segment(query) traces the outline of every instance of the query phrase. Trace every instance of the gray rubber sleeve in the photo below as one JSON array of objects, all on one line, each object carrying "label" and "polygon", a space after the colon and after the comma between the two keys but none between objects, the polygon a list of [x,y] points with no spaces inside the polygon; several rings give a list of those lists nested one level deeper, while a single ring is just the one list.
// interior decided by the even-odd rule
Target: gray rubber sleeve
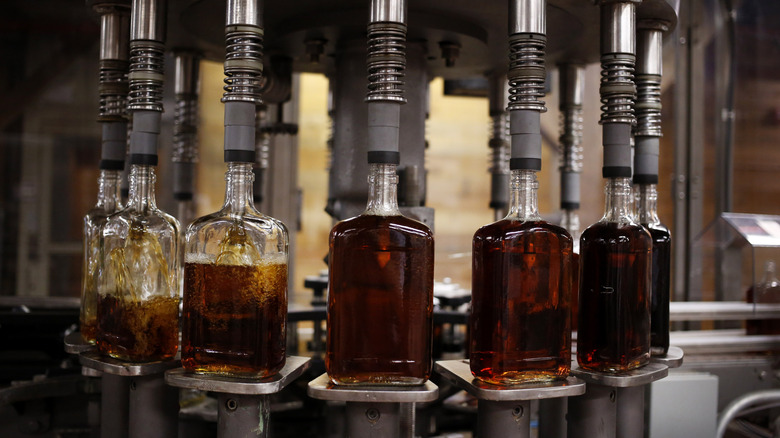
[{"label": "gray rubber sleeve", "polygon": [[659,161],[659,137],[637,137],[634,160],[634,174],[651,175],[658,175]]},{"label": "gray rubber sleeve", "polygon": [[174,195],[180,195],[184,194],[191,195],[194,191],[194,175],[195,165],[194,163],[180,162],[173,162],[173,191]]},{"label": "gray rubber sleeve", "polygon": [[368,102],[368,152],[399,152],[400,107],[399,103],[376,101]]},{"label": "gray rubber sleeve", "polygon": [[233,101],[225,101],[224,132],[224,146],[225,150],[255,151],[256,110],[256,106],[253,102]]},{"label": "gray rubber sleeve", "polygon": [[126,157],[127,143],[127,122],[101,122],[102,131],[101,160],[124,161]]},{"label": "gray rubber sleeve", "polygon": [[157,148],[160,131],[161,113],[157,111],[141,110],[135,110],[133,113],[133,121],[131,138],[130,143],[130,154],[157,155]]},{"label": "gray rubber sleeve", "polygon": [[603,143],[604,149],[603,160],[603,167],[628,168],[632,168],[630,139],[631,141],[631,125],[626,123],[605,123],[602,125],[603,131]]},{"label": "gray rubber sleeve", "polygon": [[540,160],[542,156],[542,151],[541,146],[542,142],[540,126],[540,112],[536,110],[512,110],[510,113],[511,156],[512,159],[536,159]]},{"label": "gray rubber sleeve", "polygon": [[580,173],[570,172],[561,172],[561,203],[578,204],[580,203]]}]

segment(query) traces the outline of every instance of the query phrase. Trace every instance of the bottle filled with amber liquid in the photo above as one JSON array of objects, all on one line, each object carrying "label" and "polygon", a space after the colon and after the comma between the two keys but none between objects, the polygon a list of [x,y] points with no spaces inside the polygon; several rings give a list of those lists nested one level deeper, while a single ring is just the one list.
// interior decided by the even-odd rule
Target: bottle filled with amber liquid
[{"label": "bottle filled with amber liquid", "polygon": [[98,286],[103,273],[103,265],[100,250],[100,241],[108,216],[122,209],[120,191],[121,174],[119,170],[101,170],[98,182],[98,196],[96,205],[84,216],[83,221],[84,246],[82,274],[82,288],[80,314],[80,330],[83,340],[92,344],[96,343],[97,321]]},{"label": "bottle filled with amber liquid", "polygon": [[671,263],[671,235],[667,227],[660,221],[657,211],[657,184],[635,184],[634,190],[635,194],[637,218],[640,224],[648,230],[652,238],[652,249],[651,324],[651,355],[665,356],[669,348],[670,311]]},{"label": "bottle filled with amber liquid", "polygon": [[156,205],[154,187],[156,178],[154,167],[150,165],[133,164],[130,175],[130,189],[127,207],[109,217],[103,232],[103,246],[101,250],[104,273],[100,281],[97,311],[98,319],[97,344],[100,352],[121,360],[132,362],[147,362],[173,359],[178,350],[180,289],[179,224],[175,218],[160,210]]},{"label": "bottle filled with amber liquid", "polygon": [[570,299],[571,315],[571,330],[577,330],[578,324],[579,288],[580,239],[581,235],[581,223],[577,210],[569,209],[562,210],[561,226],[571,235],[573,243],[572,256],[572,266],[570,270],[572,277],[571,295]]},{"label": "bottle filled with amber liquid", "polygon": [[580,367],[601,372],[622,372],[640,367],[648,363],[650,358],[650,320],[652,248],[652,240],[649,232],[631,217],[631,181],[629,177],[607,178],[605,213],[601,220],[587,228],[581,235],[579,317],[577,344],[577,356]]},{"label": "bottle filled with amber liquid", "polygon": [[480,380],[501,385],[548,381],[566,378],[570,372],[571,352],[570,300],[572,279],[572,238],[563,228],[543,221],[538,213],[536,172],[531,170],[512,170],[510,186],[510,202],[508,215],[504,219],[480,228],[475,234],[473,240],[472,291],[472,310],[470,320],[471,343],[469,360],[472,374]]},{"label": "bottle filled with amber liquid", "polygon": [[397,202],[397,177],[395,164],[369,164],[369,197],[366,211],[359,216],[339,222],[331,231],[329,245],[329,282],[326,369],[331,381],[338,385],[420,385],[429,378],[432,367],[432,328],[434,244],[432,232],[426,225],[401,215]]},{"label": "bottle filled with amber liquid", "polygon": [[254,176],[251,162],[229,162],[226,177],[226,192],[224,205],[219,211],[195,220],[186,231],[183,314],[182,321],[182,364],[185,369],[196,373],[244,378],[262,378],[276,374],[285,364],[288,270],[288,231],[282,222],[261,213],[254,206],[252,193]]}]

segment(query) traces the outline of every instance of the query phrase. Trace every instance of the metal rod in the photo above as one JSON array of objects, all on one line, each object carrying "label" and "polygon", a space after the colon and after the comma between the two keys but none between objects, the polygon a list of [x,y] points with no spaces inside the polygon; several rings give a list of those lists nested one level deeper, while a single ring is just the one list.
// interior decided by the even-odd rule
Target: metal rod
[{"label": "metal rod", "polygon": [[567,438],[566,421],[568,405],[567,398],[551,398],[545,399],[539,401],[539,417],[538,436],[545,438]]},{"label": "metal rod", "polygon": [[617,388],[588,383],[586,392],[583,396],[570,397],[568,401],[567,426],[568,438],[615,438],[616,434],[617,406],[616,408]]},{"label": "metal rod", "polygon": [[395,438],[402,436],[400,428],[401,410],[401,403],[372,403],[346,402],[347,436],[350,438]]},{"label": "metal rod", "polygon": [[124,377],[107,373],[103,373],[101,380],[100,436],[105,437],[128,438],[129,413],[129,379]]},{"label": "metal rod", "polygon": [[524,438],[530,437],[530,401],[518,401],[502,402],[496,401],[480,400],[478,403],[478,437],[487,437]]},{"label": "metal rod", "polygon": [[134,377],[130,378],[129,413],[129,438],[168,438],[178,436],[179,392],[177,388],[166,385],[163,372],[151,375]]},{"label": "metal rod", "polygon": [[646,384],[640,386],[621,388],[617,388],[617,413],[616,434],[617,438],[635,438],[645,436],[645,392]]},{"label": "metal rod", "polygon": [[254,437],[263,438],[268,437],[270,409],[267,395],[241,395],[220,393],[218,397],[218,417],[217,434],[218,438],[245,438]]}]

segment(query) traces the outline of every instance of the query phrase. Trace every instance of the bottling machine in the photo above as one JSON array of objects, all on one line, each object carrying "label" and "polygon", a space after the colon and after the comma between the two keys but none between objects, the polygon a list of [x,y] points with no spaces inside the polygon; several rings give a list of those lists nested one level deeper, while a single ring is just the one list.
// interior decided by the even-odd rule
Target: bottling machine
[{"label": "bottling machine", "polygon": [[[754,214],[735,214],[735,137],[738,111],[737,76],[773,88],[765,45],[780,9],[759,0],[737,2],[710,0],[292,0],[284,2],[257,0],[50,0],[38,2],[10,1],[0,7],[0,51],[9,59],[0,76],[0,154],[6,176],[2,181],[0,302],[0,436],[231,437],[414,437],[419,436],[558,437],[773,436],[779,426],[771,409],[780,399],[776,361],[780,336],[771,320],[780,318],[780,283],[772,274],[780,236],[780,211],[770,202],[744,203]],[[437,241],[436,225],[453,219],[435,215],[428,127],[432,80],[443,80],[445,94],[486,100],[485,144],[473,145],[490,162],[459,172],[490,172],[481,202],[494,218],[553,223],[562,249],[545,253],[526,242],[526,257],[562,257],[559,271],[546,271],[545,278],[575,278],[550,295],[574,293],[541,303],[561,315],[536,322],[519,340],[487,329],[506,325],[495,309],[519,316],[515,301],[479,303],[480,325],[469,321],[471,292],[482,298],[500,263],[491,262],[472,287],[447,283],[433,269],[433,244],[412,246],[413,232]],[[397,219],[411,263],[388,280],[376,274],[359,244],[330,253],[331,295],[327,275],[309,271],[304,285],[296,284],[297,231],[309,221],[300,208],[298,143],[302,74],[327,77],[329,119],[327,197],[321,205],[334,225],[367,211]],[[224,87],[224,160],[229,166],[225,207],[198,220],[199,190],[216,183],[200,175],[216,146],[203,141],[203,108],[220,104],[203,98]],[[251,287],[275,289],[275,317],[241,315],[227,300],[202,323],[199,304],[225,284],[237,284],[250,248],[263,256],[249,263],[265,267],[272,258],[282,280],[257,276],[239,287],[250,307],[271,299]],[[548,342],[560,357],[538,382],[491,374],[512,368],[508,354],[474,361],[491,339],[497,345]],[[355,286],[353,295],[341,295],[350,285],[399,283],[399,300],[431,278],[436,281],[424,303],[398,305],[362,299],[369,287]],[[607,212],[601,222],[634,228],[616,238],[588,230],[598,178],[608,178]],[[381,346],[384,356],[418,348],[402,360],[393,356],[386,381],[349,360]],[[559,203],[541,214],[524,204],[540,170],[557,175],[538,184]],[[198,273],[230,255],[229,271],[208,287],[191,285]],[[382,207],[368,189],[381,175],[382,168],[397,204]],[[658,250],[646,229],[660,229],[655,200],[675,239]],[[621,249],[602,242],[630,242],[632,262],[598,277]],[[183,332],[175,358],[177,292],[185,289]],[[394,335],[408,328],[433,342],[401,344]],[[364,223],[346,221],[334,229],[331,245]],[[144,305],[156,297],[172,301],[165,316]],[[241,325],[254,317],[274,322],[248,334]],[[229,356],[244,375],[236,377],[215,359]],[[712,191],[716,202],[706,224],[704,193]],[[203,72],[216,63],[225,72],[219,83]],[[221,234],[232,236],[230,251],[212,243]],[[560,115],[560,130],[551,135],[548,113]],[[669,188],[665,173],[673,175],[671,202],[658,187]],[[100,169],[97,207],[90,187]],[[515,229],[495,248],[506,252]],[[778,124],[773,106],[762,124]],[[140,301],[133,314],[123,295]],[[144,333],[145,350],[133,339],[133,333]],[[211,339],[223,339],[224,352],[212,347]],[[82,254],[80,218],[86,211]],[[640,205],[634,217],[632,183]],[[399,256],[388,251],[381,267]],[[628,338],[642,329],[647,339]],[[524,345],[523,355],[541,350]],[[621,293],[628,283],[636,294]]]}]

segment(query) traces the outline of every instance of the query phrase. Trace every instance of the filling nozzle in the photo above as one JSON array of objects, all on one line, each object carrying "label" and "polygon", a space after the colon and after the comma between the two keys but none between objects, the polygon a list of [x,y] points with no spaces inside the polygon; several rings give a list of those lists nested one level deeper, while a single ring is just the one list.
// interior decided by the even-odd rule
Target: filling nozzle
[{"label": "filling nozzle", "polygon": [[173,149],[172,154],[174,183],[173,188],[174,199],[186,201],[193,199],[195,164],[198,160],[198,134],[197,130],[198,120],[199,92],[199,73],[200,53],[193,50],[176,50],[175,57],[174,86],[176,98],[173,132]]},{"label": "filling nozzle", "polygon": [[575,64],[561,64],[559,68],[560,92],[560,105],[562,132],[560,137],[561,171],[561,208],[568,211],[578,209],[580,204],[580,174],[582,170],[582,144],[583,124],[582,107],[584,91],[584,66]]}]

